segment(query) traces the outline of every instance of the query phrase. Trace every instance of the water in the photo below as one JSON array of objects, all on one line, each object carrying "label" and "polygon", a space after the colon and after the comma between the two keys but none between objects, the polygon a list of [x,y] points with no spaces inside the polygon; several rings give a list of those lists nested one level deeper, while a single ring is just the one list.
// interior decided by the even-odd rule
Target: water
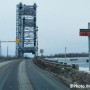
[{"label": "water", "polygon": [[46,58],[49,60],[61,62],[69,64],[67,65],[75,64],[79,65],[79,70],[89,72],[89,62],[86,61],[88,61],[88,57],[78,57],[74,58],[66,58],[66,61],[65,58]]}]

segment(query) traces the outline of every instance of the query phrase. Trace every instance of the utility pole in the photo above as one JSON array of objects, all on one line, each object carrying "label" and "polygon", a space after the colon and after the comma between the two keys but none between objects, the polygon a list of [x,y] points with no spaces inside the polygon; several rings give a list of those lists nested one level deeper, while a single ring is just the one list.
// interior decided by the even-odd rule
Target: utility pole
[{"label": "utility pole", "polygon": [[66,62],[66,50],[67,48],[65,46],[65,64]]},{"label": "utility pole", "polygon": [[8,56],[8,45],[7,47],[7,58]]},{"label": "utility pole", "polygon": [[0,58],[1,56],[1,39],[0,41]]},{"label": "utility pole", "polygon": [[[0,58],[2,55],[2,48],[1,43],[13,43],[18,41],[1,41],[0,39]],[[8,45],[7,47],[7,58],[8,56]]]}]

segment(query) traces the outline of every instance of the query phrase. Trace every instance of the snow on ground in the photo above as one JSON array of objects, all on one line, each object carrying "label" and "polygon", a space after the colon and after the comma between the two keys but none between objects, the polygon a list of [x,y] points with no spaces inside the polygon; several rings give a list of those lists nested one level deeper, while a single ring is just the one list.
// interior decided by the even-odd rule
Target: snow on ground
[{"label": "snow on ground", "polygon": [[83,67],[79,67],[79,70],[82,71],[89,73],[90,73],[88,66],[87,68]]},{"label": "snow on ground", "polygon": [[8,64],[13,61],[3,61],[5,62],[0,62],[0,68],[6,65],[7,64]]},{"label": "snow on ground", "polygon": [[49,60],[61,62],[69,64],[75,64],[79,65],[79,70],[82,71],[90,73],[89,68],[89,62],[87,62],[88,58],[89,57],[78,57],[74,58],[66,58],[66,61],[65,58],[45,58]]}]

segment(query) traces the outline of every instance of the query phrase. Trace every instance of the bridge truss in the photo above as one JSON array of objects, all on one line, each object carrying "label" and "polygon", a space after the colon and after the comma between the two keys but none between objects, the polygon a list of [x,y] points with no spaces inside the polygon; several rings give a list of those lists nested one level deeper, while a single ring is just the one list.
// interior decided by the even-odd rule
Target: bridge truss
[{"label": "bridge truss", "polygon": [[35,5],[26,5],[21,3],[17,5],[16,10],[16,56],[21,57],[23,57],[24,53],[31,53],[35,55],[36,57],[38,54],[38,38],[37,34],[38,28],[36,24],[36,9],[37,7],[35,3],[33,4]]}]

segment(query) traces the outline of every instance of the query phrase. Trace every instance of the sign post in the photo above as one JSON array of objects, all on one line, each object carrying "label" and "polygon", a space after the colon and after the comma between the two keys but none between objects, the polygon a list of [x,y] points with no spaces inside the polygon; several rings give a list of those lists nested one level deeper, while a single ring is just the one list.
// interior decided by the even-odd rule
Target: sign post
[{"label": "sign post", "polygon": [[90,36],[88,36],[88,38],[89,50],[88,49],[89,53],[89,72],[90,70]]},{"label": "sign post", "polygon": [[44,50],[42,49],[40,49],[41,57],[43,57]]},{"label": "sign post", "polygon": [[80,29],[80,36],[88,36],[88,43],[89,51],[88,49],[89,59],[89,72],[90,70],[90,31],[89,24],[88,27],[89,29]]}]

